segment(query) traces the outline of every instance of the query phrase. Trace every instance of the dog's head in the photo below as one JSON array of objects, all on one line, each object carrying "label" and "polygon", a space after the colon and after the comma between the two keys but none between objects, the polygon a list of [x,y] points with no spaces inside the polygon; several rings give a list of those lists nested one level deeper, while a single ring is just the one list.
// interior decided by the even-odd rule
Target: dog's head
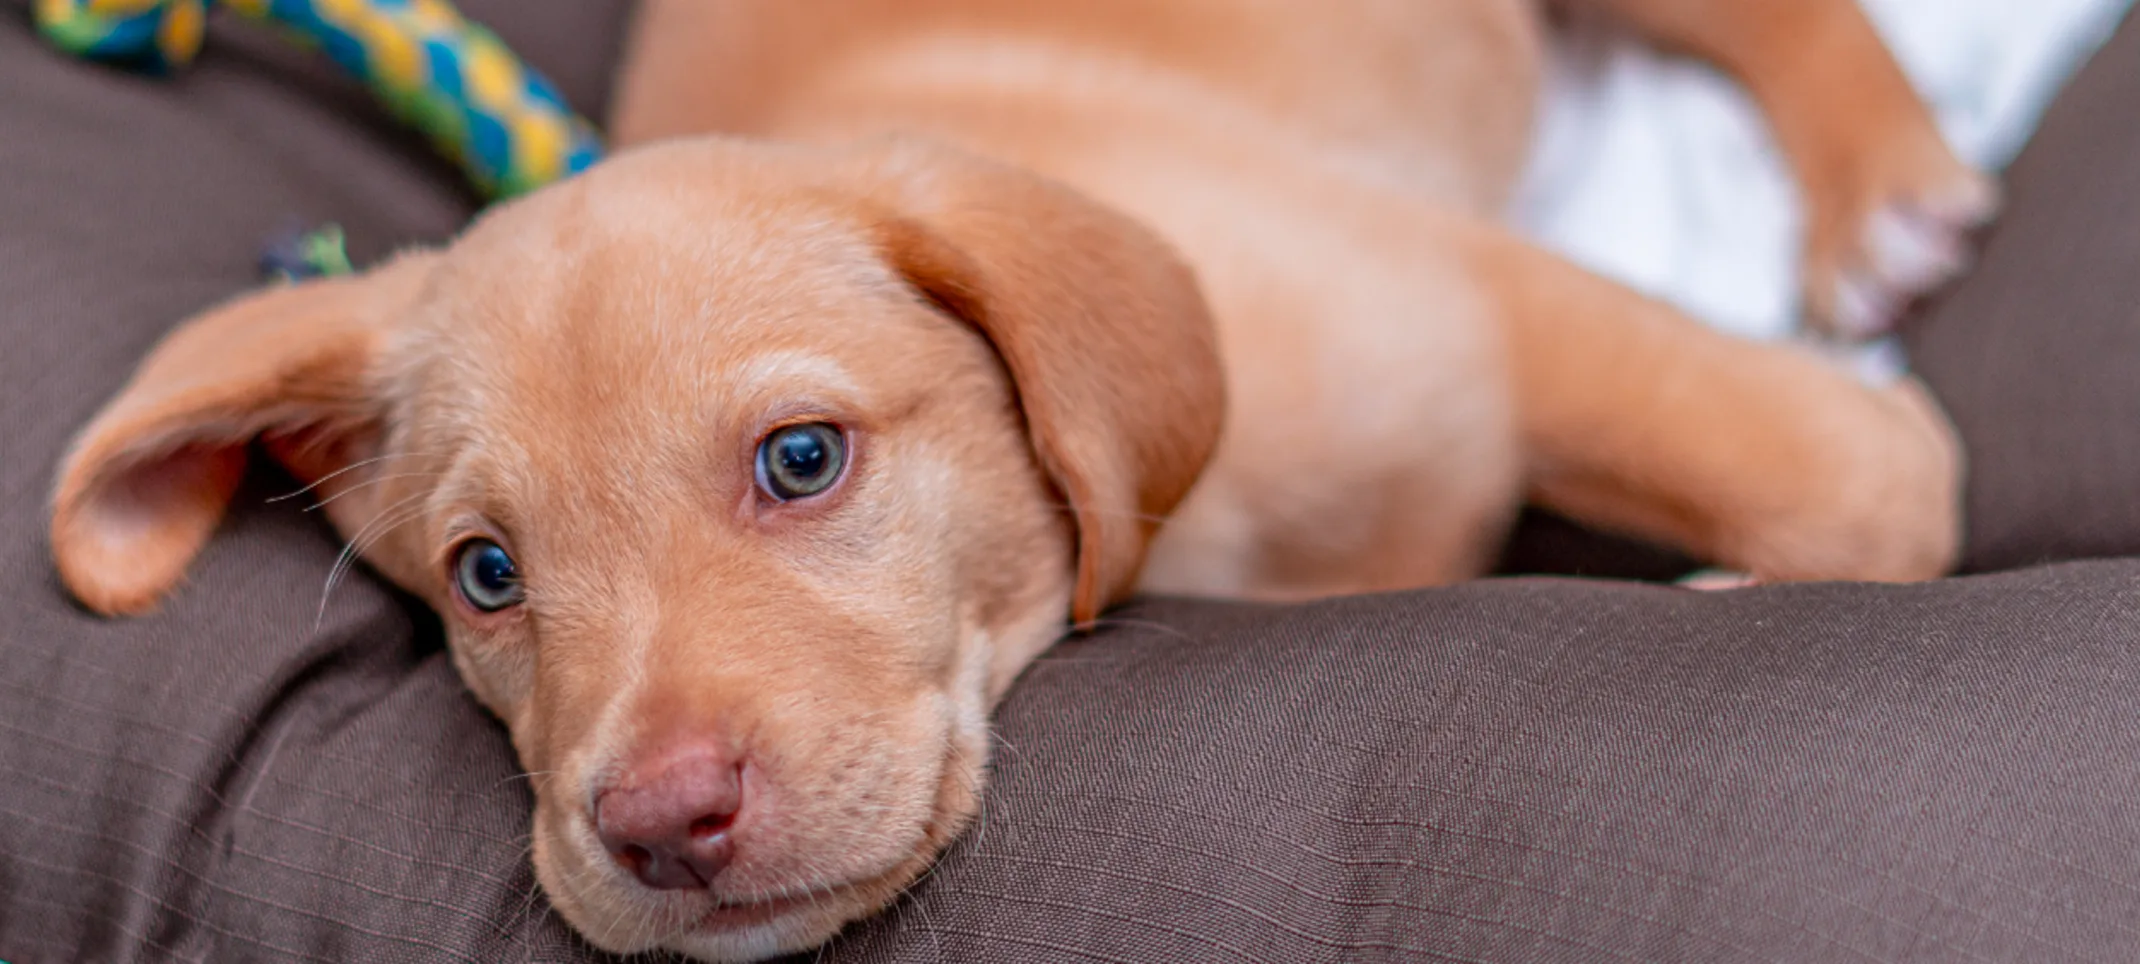
[{"label": "dog's head", "polygon": [[946,150],[899,142],[835,151],[704,140],[647,148],[490,213],[447,250],[407,254],[363,275],[267,290],[209,312],[174,331],[77,442],[59,476],[51,540],[63,579],[94,610],[140,612],[172,587],[219,521],[255,440],[315,490],[332,522],[377,570],[437,609],[470,689],[506,723],[536,789],[534,859],[560,910],[599,946],[739,960],[810,946],[894,898],[963,826],[978,804],[992,703],[1070,618],[1087,620],[1131,589],[1153,526],[1184,495],[1215,445],[1223,399],[1212,329],[1190,274],[1167,247],[1127,220],[1042,179]]}]

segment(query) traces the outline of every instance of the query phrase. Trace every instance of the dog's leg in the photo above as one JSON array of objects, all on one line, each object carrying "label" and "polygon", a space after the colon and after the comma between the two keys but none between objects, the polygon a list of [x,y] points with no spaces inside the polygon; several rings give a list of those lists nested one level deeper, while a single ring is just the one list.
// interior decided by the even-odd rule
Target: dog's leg
[{"label": "dog's leg", "polygon": [[1998,206],[1996,185],[1954,156],[1925,106],[1855,0],[1565,0],[1607,8],[1664,43],[1712,61],[1738,77],[1762,104],[1795,170],[1806,201],[1805,294],[1811,320],[1838,334],[1863,337],[1884,331],[1910,299],[1960,271],[1968,259],[1967,232],[1987,220]]},{"label": "dog's leg", "polygon": [[1913,381],[1886,388],[1868,387],[1834,364],[1793,346],[1757,344],[1715,332],[1669,308],[1491,227],[1466,231],[1462,246],[1505,328],[1532,498],[1582,521],[1668,542],[1763,580],[1850,579],[1897,581],[1937,577],[1952,567],[1960,539],[1961,456],[1950,426],[1934,401]]}]

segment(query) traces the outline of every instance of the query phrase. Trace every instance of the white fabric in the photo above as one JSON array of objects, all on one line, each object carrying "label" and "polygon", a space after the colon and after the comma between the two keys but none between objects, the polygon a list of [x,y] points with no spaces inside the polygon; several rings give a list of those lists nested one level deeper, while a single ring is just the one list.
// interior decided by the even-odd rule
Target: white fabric
[{"label": "white fabric", "polygon": [[[1529,235],[1576,261],[1671,302],[1719,329],[1766,340],[1788,337],[1799,331],[1798,261],[1801,228],[1796,187],[1757,107],[1739,87],[1703,64],[1658,53],[1621,29],[1585,20],[1560,39],[1553,51],[1537,145],[1513,214]],[[1861,0],[1962,157],[1988,170],[2000,170],[2018,154],[2056,91],[2109,35],[2134,0]],[[1883,342],[1862,358],[1870,375],[1899,368],[1900,351]]]}]

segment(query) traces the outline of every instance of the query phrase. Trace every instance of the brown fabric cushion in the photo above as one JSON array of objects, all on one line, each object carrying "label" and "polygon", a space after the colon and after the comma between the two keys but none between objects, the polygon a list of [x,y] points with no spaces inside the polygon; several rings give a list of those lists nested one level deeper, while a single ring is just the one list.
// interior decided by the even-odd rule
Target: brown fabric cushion
[{"label": "brown fabric cushion", "polygon": [[1061,645],[1030,671],[998,716],[1003,737],[987,816],[907,903],[842,943],[834,960],[1240,960],[1685,961],[2070,961],[2131,959],[2140,910],[2134,671],[2137,563],[2058,568],[1899,590],[1825,585],[1718,597],[1660,588],[1526,581],[1287,608],[1161,603],[1132,609],[1100,637]]},{"label": "brown fabric cushion", "polygon": [[[2128,958],[2140,909],[2133,628],[2139,563],[2102,563],[1912,588],[1804,587],[1716,597],[1626,587],[1524,581],[1285,608],[1163,602],[1133,608],[1034,666],[1002,710],[998,774],[983,821],[907,901],[842,939],[826,960],[1671,960],[2078,961]],[[451,231],[470,209],[456,178],[345,82],[278,42],[221,25],[203,65],[174,82],[144,79],[58,59],[28,36],[22,0],[0,6],[0,465],[0,959],[19,964],[88,961],[592,961],[535,892],[525,856],[528,795],[500,729],[466,698],[422,609],[360,575],[320,602],[336,545],[293,504],[262,504],[292,483],[261,472],[179,596],[157,617],[114,624],[74,610],[51,577],[43,536],[44,491],[61,447],[173,320],[250,284],[259,241],[291,219],[343,221],[360,257]],[[594,110],[621,7],[556,0],[467,2]],[[2103,178],[2134,182],[2130,158],[2075,152]],[[2121,84],[2133,64],[2130,41],[2084,85]],[[2047,310],[2035,322],[2049,343],[2078,312]],[[2015,224],[2037,196],[2017,189]],[[2124,422],[2095,417],[2112,443]]]},{"label": "brown fabric cushion", "polygon": [[2140,18],[2133,18],[2062,96],[2006,179],[2010,207],[1990,234],[1978,269],[1926,310],[1907,338],[1916,367],[1945,403],[1970,449],[1972,477],[1968,495],[1967,569],[1984,572],[2050,560],[2140,554],[2140,369],[2140,88]]}]

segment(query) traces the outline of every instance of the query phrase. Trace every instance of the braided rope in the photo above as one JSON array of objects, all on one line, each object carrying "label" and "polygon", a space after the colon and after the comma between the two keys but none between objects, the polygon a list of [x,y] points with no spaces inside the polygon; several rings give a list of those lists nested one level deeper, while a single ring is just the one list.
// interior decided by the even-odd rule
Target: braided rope
[{"label": "braided rope", "polygon": [[[420,130],[490,197],[512,197],[584,169],[600,157],[601,147],[593,126],[573,113],[550,82],[516,57],[493,32],[462,17],[446,0],[216,0],[226,9],[272,24],[315,48],[367,84],[395,115]],[[41,33],[53,45],[76,56],[168,74],[189,65],[202,46],[209,0],[36,0],[35,15]]]}]

